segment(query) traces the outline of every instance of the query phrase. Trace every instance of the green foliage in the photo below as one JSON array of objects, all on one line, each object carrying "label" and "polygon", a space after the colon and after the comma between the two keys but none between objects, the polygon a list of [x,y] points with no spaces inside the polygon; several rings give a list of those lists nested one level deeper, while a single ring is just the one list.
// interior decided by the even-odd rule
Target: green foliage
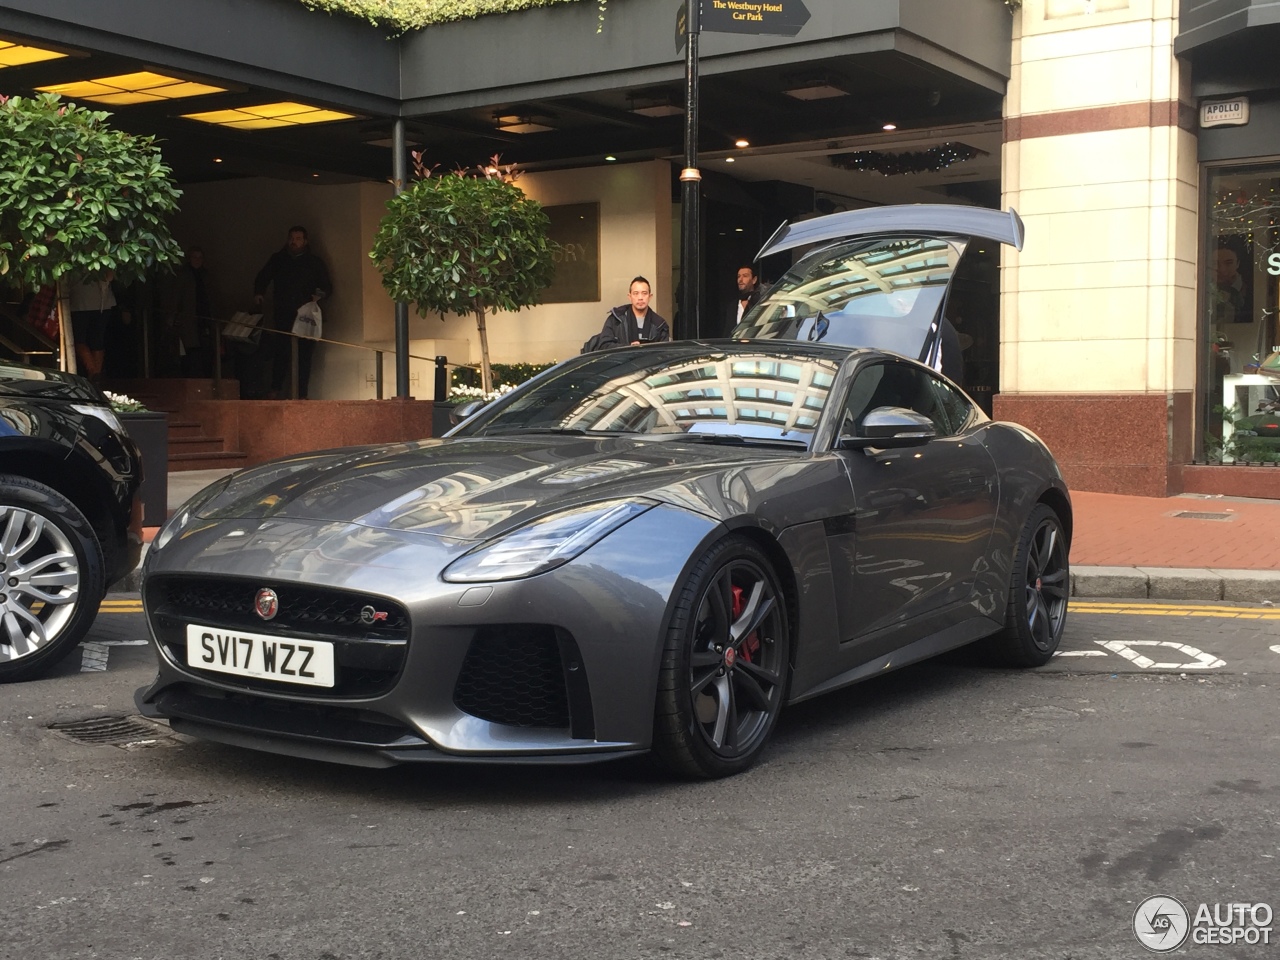
[{"label": "green foliage", "polygon": [[416,157],[419,180],[389,202],[376,234],[370,256],[383,276],[383,286],[394,300],[416,304],[419,315],[452,313],[476,316],[482,351],[482,385],[487,393],[491,388],[485,315],[492,311],[515,311],[538,303],[542,290],[550,284],[554,271],[552,255],[556,245],[546,237],[550,222],[539,203],[525,196],[514,183],[510,168],[499,169],[496,156],[477,176],[461,171],[433,177]]},{"label": "green foliage", "polygon": [[[550,363],[533,364],[529,363],[519,363],[511,364],[495,363],[491,365],[492,374],[496,383],[517,386],[556,364],[554,360]],[[481,388],[480,372],[473,367],[456,367],[453,372],[450,386]]]},{"label": "green foliage", "polygon": [[108,113],[88,110],[49,94],[31,98],[0,98],[0,274],[8,274],[32,286],[56,283],[61,277],[95,274],[110,268],[123,280],[135,279],[157,264],[180,262],[182,250],[171,236],[165,217],[176,210],[179,192],[152,137],[138,137],[108,127]]},{"label": "green foliage", "polygon": [[419,180],[401,194],[387,202],[387,211],[376,233],[371,257],[383,275],[383,286],[394,300],[415,303],[421,317],[433,312],[468,316],[483,310],[513,311],[536,304],[553,277],[552,243],[547,236],[549,221],[540,204],[526,197],[517,186],[498,178],[447,175]]},{"label": "green foliage", "polygon": [[432,24],[478,17],[491,14],[515,12],[528,9],[549,6],[554,3],[577,2],[582,0],[301,0],[308,6],[314,9],[356,16],[379,26],[402,32],[421,28]]}]

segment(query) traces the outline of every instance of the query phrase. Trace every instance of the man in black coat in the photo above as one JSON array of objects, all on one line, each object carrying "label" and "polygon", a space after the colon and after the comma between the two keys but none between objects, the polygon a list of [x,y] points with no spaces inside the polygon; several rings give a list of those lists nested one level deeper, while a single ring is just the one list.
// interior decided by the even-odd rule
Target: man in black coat
[{"label": "man in black coat", "polygon": [[762,299],[766,289],[761,283],[755,267],[749,264],[738,268],[736,279],[738,294],[728,313],[726,335],[732,332],[744,315]]},{"label": "man in black coat", "polygon": [[[330,277],[324,262],[310,250],[307,232],[303,226],[294,226],[289,229],[287,243],[282,249],[273,254],[254,279],[255,301],[260,306],[268,287],[272,286],[273,300],[272,328],[279,331],[291,332],[298,308],[310,301],[317,301],[331,294]],[[271,390],[273,398],[280,396],[288,382],[291,356],[290,336],[269,336],[269,350],[273,361]],[[315,340],[299,339],[298,397],[306,398]]]},{"label": "man in black coat", "polygon": [[629,287],[629,303],[614,307],[606,318],[601,334],[591,339],[594,343],[592,349],[605,349],[610,347],[669,341],[671,337],[668,322],[650,308],[651,284],[643,277],[636,277]]}]

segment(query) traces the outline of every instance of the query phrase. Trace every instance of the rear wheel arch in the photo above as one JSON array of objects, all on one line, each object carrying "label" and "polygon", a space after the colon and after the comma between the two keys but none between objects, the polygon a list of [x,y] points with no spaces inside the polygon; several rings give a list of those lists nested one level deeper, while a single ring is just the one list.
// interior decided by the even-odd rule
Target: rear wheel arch
[{"label": "rear wheel arch", "polygon": [[1066,494],[1055,487],[1049,487],[1039,497],[1038,502],[1044,504],[1054,511],[1062,525],[1068,544],[1070,544],[1073,534],[1073,520],[1071,504]]}]

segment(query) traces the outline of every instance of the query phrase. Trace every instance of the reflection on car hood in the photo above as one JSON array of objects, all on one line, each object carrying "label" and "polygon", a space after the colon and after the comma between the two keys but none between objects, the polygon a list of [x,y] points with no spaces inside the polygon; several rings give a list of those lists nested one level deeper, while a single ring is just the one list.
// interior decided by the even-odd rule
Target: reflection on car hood
[{"label": "reflection on car hood", "polygon": [[451,439],[323,452],[276,461],[235,475],[222,491],[196,509],[201,518],[281,518],[327,522],[335,521],[464,540],[482,540],[541,516],[579,503],[633,496],[646,496],[713,514],[716,507],[689,494],[691,479],[761,461],[805,457],[804,451],[646,440],[636,437],[598,437],[534,434],[517,437]]},{"label": "reflection on car hood", "polygon": [[36,397],[68,401],[77,401],[103,404],[105,398],[84,378],[54,370],[4,362],[0,362],[0,396]]}]

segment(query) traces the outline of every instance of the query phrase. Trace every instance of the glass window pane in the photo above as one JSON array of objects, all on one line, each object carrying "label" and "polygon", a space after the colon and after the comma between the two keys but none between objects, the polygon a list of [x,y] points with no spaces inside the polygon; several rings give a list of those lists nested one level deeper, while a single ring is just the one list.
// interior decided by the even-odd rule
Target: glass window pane
[{"label": "glass window pane", "polygon": [[1270,426],[1280,405],[1280,379],[1268,376],[1262,366],[1280,343],[1277,312],[1280,277],[1280,164],[1222,167],[1210,171],[1207,198],[1205,261],[1203,269],[1204,340],[1201,345],[1204,453],[1211,460],[1280,461],[1280,438]]}]

